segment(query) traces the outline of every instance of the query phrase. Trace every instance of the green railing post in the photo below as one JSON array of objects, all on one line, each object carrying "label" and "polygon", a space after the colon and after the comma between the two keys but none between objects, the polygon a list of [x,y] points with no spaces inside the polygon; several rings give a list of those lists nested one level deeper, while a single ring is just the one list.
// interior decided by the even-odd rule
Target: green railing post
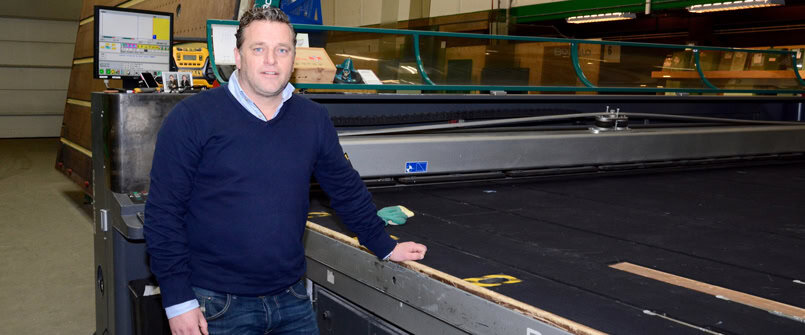
[{"label": "green railing post", "polygon": [[420,53],[419,40],[419,34],[414,33],[413,35],[414,51],[416,60],[420,74],[420,75],[424,82],[430,85],[435,85],[428,76],[424,69],[424,65],[422,61]]},{"label": "green railing post", "polygon": [[805,86],[805,82],[801,76],[799,72],[799,70],[797,66],[798,60],[796,56],[797,53],[794,51],[790,51],[792,59],[793,70],[795,74],[795,77],[800,85]]},{"label": "green railing post", "polygon": [[578,48],[581,46],[575,42],[570,42],[571,53],[571,57],[576,74],[579,80],[587,87],[593,88],[597,87],[589,81],[584,74],[580,66],[578,54]]},{"label": "green railing post", "polygon": [[697,49],[693,49],[694,58],[695,62],[695,66],[701,79],[705,85],[712,89],[718,90],[718,88],[713,85],[705,76],[700,63],[700,57],[699,50]]}]

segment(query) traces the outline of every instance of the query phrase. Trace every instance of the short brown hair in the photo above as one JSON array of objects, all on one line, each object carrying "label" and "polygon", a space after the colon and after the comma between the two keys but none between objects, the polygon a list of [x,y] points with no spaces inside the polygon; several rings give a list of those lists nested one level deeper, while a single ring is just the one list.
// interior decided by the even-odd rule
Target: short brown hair
[{"label": "short brown hair", "polygon": [[240,20],[238,29],[236,33],[236,46],[239,50],[242,45],[244,37],[243,32],[247,27],[250,24],[255,21],[263,21],[283,23],[287,24],[293,36],[293,44],[296,45],[296,33],[288,17],[281,9],[274,7],[260,8],[262,7],[254,7],[245,12]]}]

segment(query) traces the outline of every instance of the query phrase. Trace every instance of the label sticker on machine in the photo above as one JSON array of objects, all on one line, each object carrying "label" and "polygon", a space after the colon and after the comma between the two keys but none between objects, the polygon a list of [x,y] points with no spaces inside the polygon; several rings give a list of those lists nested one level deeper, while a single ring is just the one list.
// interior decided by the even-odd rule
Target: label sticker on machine
[{"label": "label sticker on machine", "polygon": [[422,173],[427,172],[428,162],[426,161],[414,161],[410,162],[406,162],[405,165],[405,173]]}]

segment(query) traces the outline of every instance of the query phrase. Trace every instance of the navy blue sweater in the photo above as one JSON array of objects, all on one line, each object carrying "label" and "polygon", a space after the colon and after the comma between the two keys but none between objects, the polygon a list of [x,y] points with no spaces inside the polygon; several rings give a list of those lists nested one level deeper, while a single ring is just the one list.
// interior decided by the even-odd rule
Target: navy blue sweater
[{"label": "navy blue sweater", "polygon": [[154,154],[144,230],[152,270],[160,284],[164,307],[196,299],[190,285],[233,294],[257,296],[275,294],[299,280],[306,273],[302,239],[309,206],[309,186],[312,174],[331,198],[331,204],[346,225],[358,235],[360,242],[379,257],[388,255],[396,244],[387,234],[369,194],[356,171],[346,161],[334,127],[324,107],[297,95],[286,101],[275,118],[267,122],[259,120],[242,107],[226,88],[222,87],[182,100],[166,118],[159,132]]}]

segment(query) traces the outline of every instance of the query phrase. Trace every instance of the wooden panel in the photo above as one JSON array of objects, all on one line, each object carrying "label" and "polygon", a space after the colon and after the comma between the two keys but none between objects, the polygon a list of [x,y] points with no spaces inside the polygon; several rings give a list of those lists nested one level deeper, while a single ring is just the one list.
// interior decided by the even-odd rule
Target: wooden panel
[{"label": "wooden panel", "polygon": [[[93,63],[88,63],[82,64],[73,65],[70,77],[70,83],[67,95],[68,98],[76,99],[86,101],[90,101],[91,97],[91,92],[99,92],[105,90],[105,86],[102,79],[93,79],[92,75],[93,67]],[[121,80],[112,79],[109,84],[110,87],[122,87],[122,83]]]},{"label": "wooden panel", "polygon": [[86,155],[80,151],[62,142],[57,152],[57,156],[55,168],[63,173],[83,188],[83,189],[87,194],[92,195],[92,173],[92,162],[91,157]]},{"label": "wooden panel", "polygon": [[461,14],[443,16],[439,16],[432,13],[431,25],[438,25],[460,23],[464,22],[481,21],[489,21],[489,12],[480,12]]},{"label": "wooden panel", "polygon": [[543,62],[544,46],[545,43],[537,42],[532,43],[519,43],[515,45],[515,61],[518,62],[521,67],[529,68],[529,85],[534,85],[536,86],[541,84],[542,73],[541,72]]},{"label": "wooden panel", "polygon": [[93,57],[94,43],[94,23],[90,23],[79,26],[75,42],[75,48],[73,57],[76,59],[82,58]]},{"label": "wooden panel", "polygon": [[447,61],[452,60],[458,60],[467,59],[472,60],[472,67],[471,84],[479,84],[481,81],[481,74],[482,70],[486,65],[486,56],[485,52],[488,47],[484,45],[478,46],[467,46],[446,48],[445,65],[444,71],[447,72]]},{"label": "wooden panel", "polygon": [[115,6],[126,1],[124,0],[84,0],[83,3],[80,18],[83,19],[94,15],[94,5],[107,6]]},{"label": "wooden panel", "polygon": [[74,105],[68,103],[65,108],[61,131],[61,137],[71,141],[88,150],[91,150],[91,109],[88,107]]},{"label": "wooden panel", "polygon": [[470,22],[450,24],[440,25],[439,27],[439,31],[446,32],[460,32],[481,31],[485,31],[489,29],[489,21],[473,21],[475,22]]},{"label": "wooden panel", "polygon": [[193,37],[206,38],[206,20],[211,19],[221,19],[230,20],[234,18],[236,0],[207,1],[189,0],[147,0],[130,7],[136,9],[143,9],[164,12],[169,12],[174,14],[174,37]]}]

